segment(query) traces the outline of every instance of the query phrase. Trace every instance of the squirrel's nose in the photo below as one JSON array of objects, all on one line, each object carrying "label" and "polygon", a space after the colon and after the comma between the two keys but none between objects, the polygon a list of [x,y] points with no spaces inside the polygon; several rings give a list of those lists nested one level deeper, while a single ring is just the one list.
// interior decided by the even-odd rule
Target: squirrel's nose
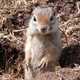
[{"label": "squirrel's nose", "polygon": [[47,30],[47,28],[43,28],[42,27],[41,32],[46,32]]}]

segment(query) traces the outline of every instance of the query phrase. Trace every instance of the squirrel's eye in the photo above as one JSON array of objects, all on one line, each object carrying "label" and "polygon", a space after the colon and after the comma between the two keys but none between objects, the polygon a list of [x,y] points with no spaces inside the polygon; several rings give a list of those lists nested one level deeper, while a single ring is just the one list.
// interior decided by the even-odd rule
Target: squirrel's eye
[{"label": "squirrel's eye", "polygon": [[35,16],[33,20],[36,21],[36,20]]},{"label": "squirrel's eye", "polygon": [[51,16],[50,19],[51,22],[53,20],[53,16]]}]

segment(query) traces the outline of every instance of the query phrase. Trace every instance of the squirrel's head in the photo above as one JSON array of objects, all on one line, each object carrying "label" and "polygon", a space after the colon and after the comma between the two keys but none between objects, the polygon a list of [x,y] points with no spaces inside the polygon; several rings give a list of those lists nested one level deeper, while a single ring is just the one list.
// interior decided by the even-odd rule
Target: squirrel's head
[{"label": "squirrel's head", "polygon": [[32,15],[30,21],[29,26],[31,30],[32,34],[49,34],[56,31],[58,22],[54,14],[53,8],[51,7],[47,7],[49,6],[45,7],[44,6],[42,7],[38,7],[33,10]]}]

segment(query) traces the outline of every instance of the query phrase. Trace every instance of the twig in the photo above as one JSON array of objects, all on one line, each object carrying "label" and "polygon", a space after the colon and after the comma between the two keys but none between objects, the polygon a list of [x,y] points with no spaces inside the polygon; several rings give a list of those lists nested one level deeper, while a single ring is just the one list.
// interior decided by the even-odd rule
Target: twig
[{"label": "twig", "polygon": [[59,30],[64,34],[66,41],[67,47],[69,44],[68,43],[68,39],[66,34],[65,31],[63,31],[59,26]]},{"label": "twig", "polygon": [[15,32],[19,32],[27,30],[25,29],[21,29],[19,30],[13,30],[13,34]]}]

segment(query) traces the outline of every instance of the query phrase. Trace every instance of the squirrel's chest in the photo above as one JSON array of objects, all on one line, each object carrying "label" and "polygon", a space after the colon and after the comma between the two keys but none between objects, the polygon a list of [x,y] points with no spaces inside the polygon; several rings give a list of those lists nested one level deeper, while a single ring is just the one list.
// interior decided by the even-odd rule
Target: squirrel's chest
[{"label": "squirrel's chest", "polygon": [[44,48],[45,50],[46,45],[43,41],[37,40],[39,39],[34,38],[31,43],[31,52],[33,57],[37,57],[37,58],[41,57],[44,53]]},{"label": "squirrel's chest", "polygon": [[45,55],[47,54],[46,51],[47,48],[52,46],[52,45],[51,41],[44,39],[41,38],[41,39],[34,38],[31,43],[31,49],[32,57],[35,58],[35,57],[39,59],[40,59]]}]

